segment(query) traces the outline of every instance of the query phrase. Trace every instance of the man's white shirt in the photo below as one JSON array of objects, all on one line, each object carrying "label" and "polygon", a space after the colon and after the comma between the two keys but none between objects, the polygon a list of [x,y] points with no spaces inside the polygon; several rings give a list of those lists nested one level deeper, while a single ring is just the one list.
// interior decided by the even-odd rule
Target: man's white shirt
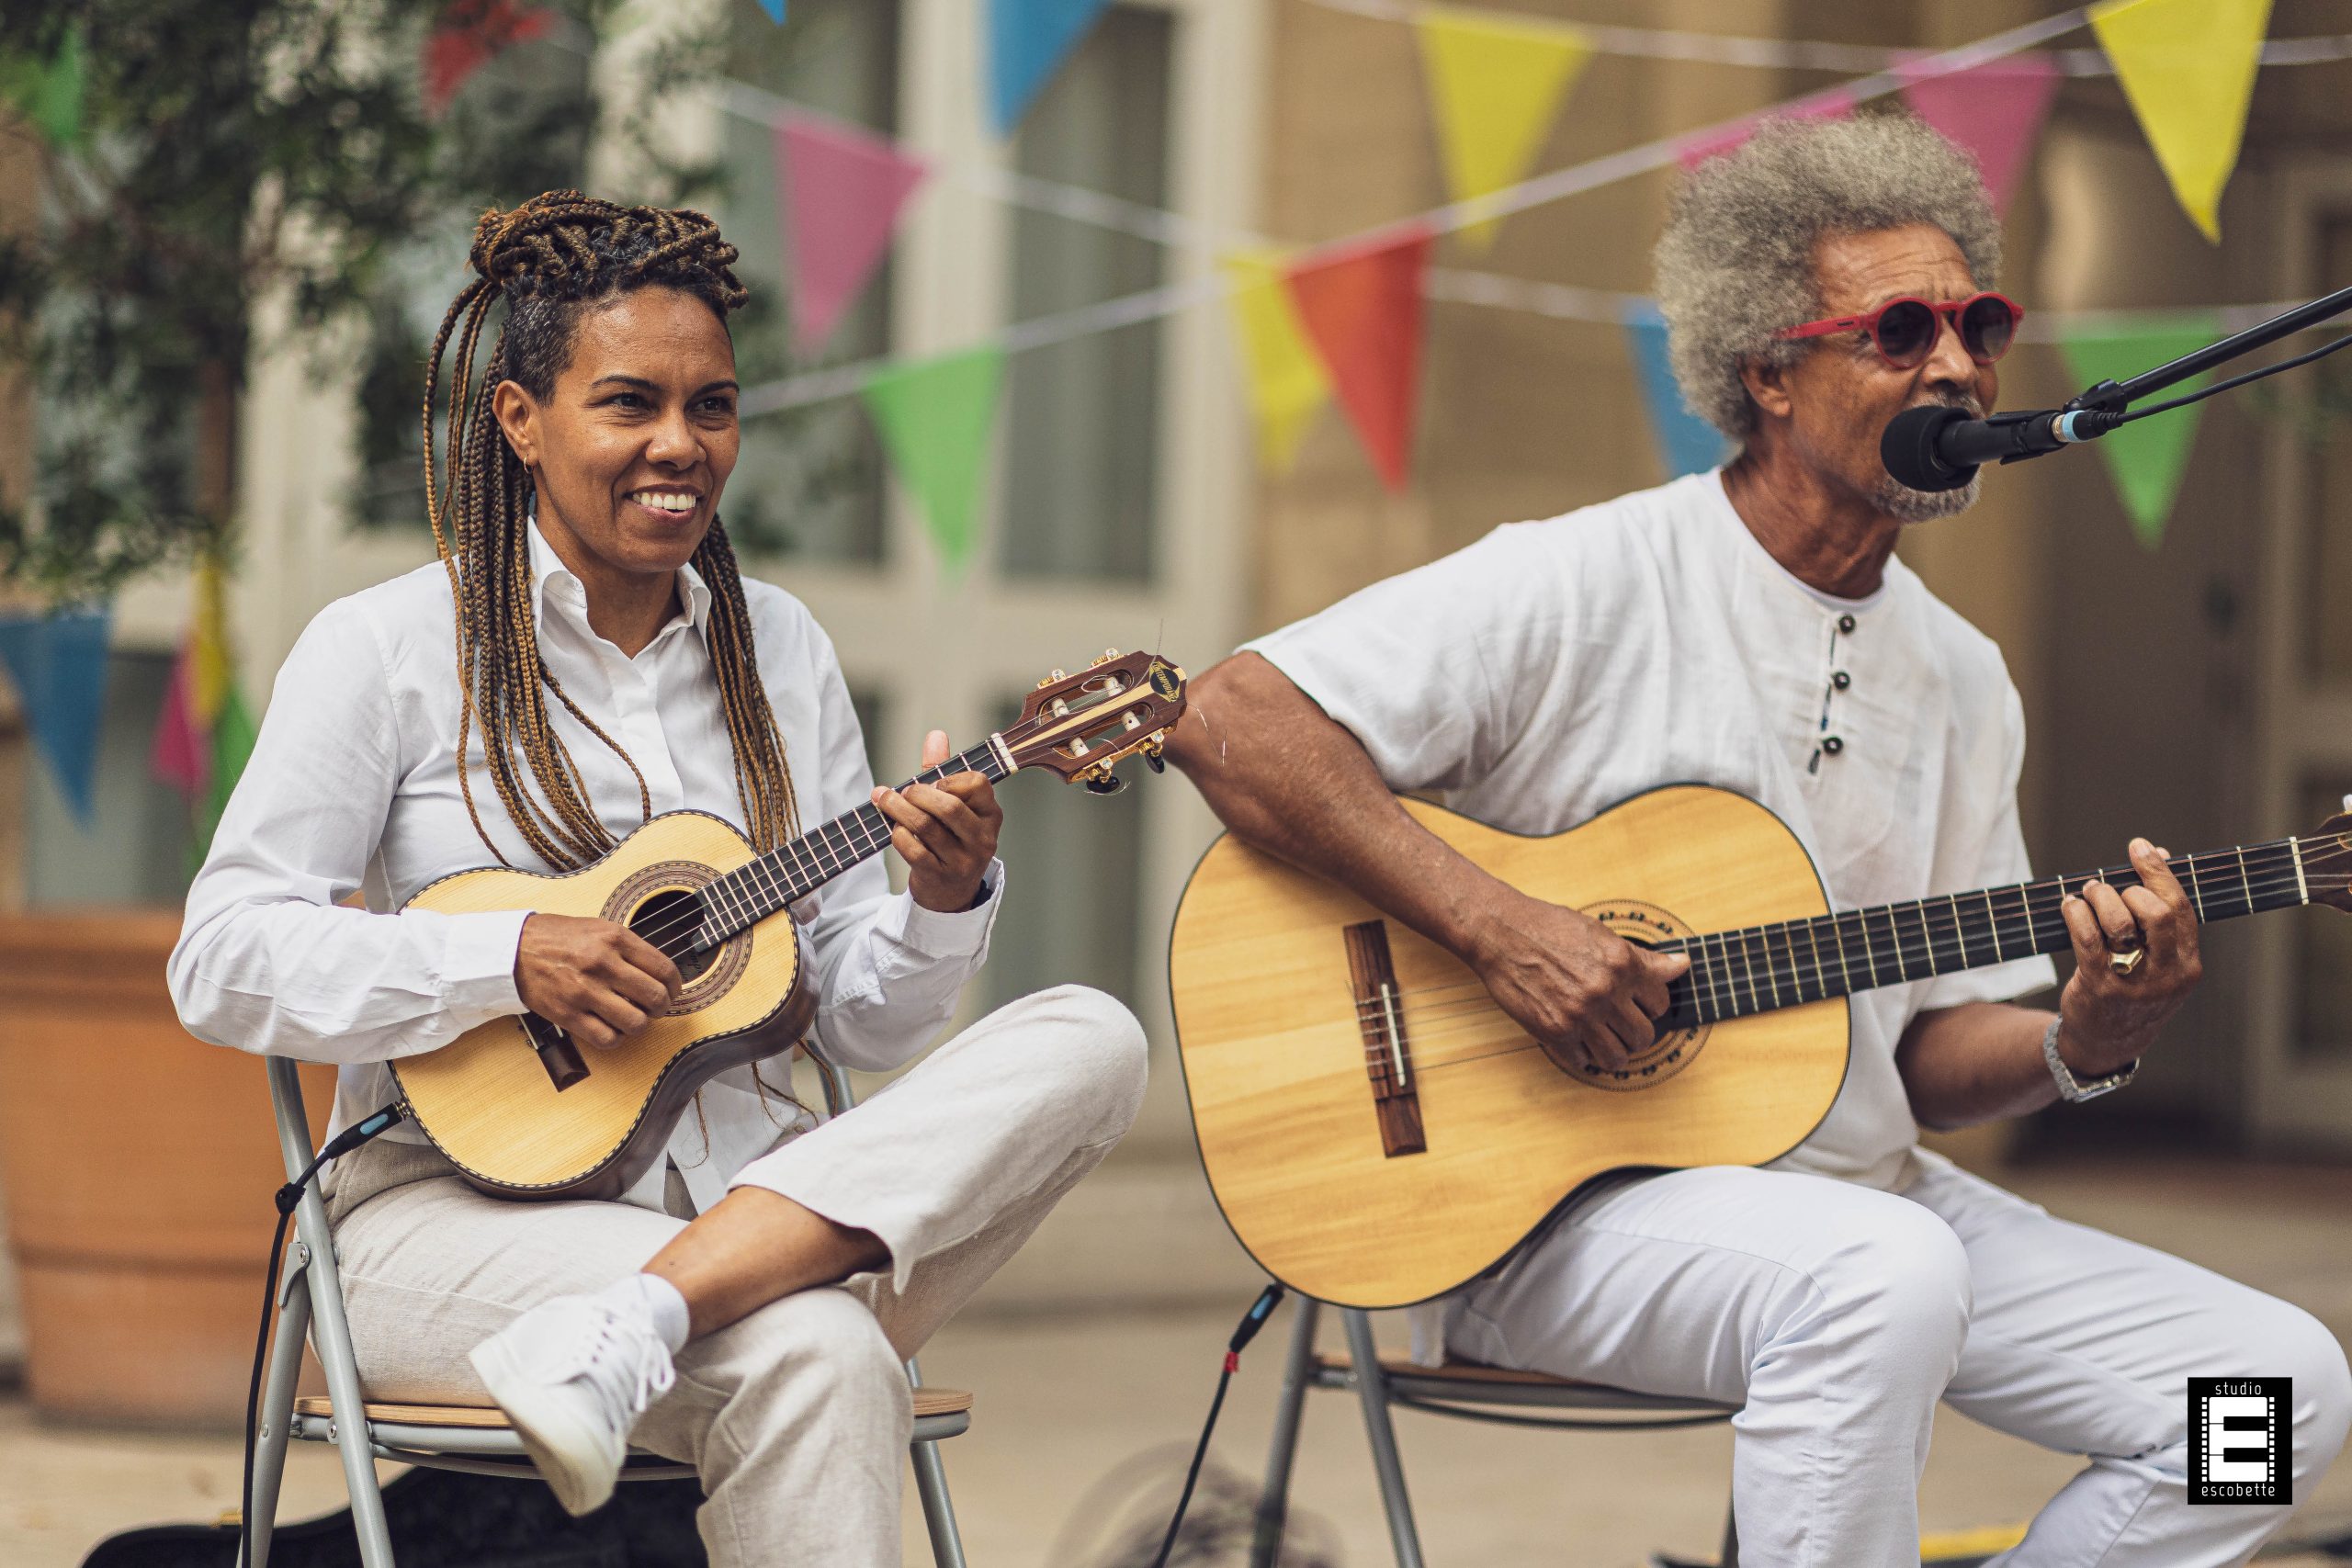
[{"label": "man's white shirt", "polygon": [[[1779,814],[1812,854],[1838,909],[2023,882],[2030,875],[2015,803],[2025,743],[2022,707],[1996,648],[1893,559],[1877,593],[1849,602],[1819,592],[1789,573],[1754,539],[1711,472],[1542,522],[1506,525],[1454,555],[1386,581],[1250,645],[1362,741],[1391,789],[1442,792],[1450,807],[1516,834],[1546,835],[1568,829],[1627,797],[1667,783],[1697,782],[1739,790]],[[1909,1180],[1917,1130],[1894,1061],[1896,1041],[1919,1010],[2023,996],[2055,984],[2052,961],[2037,956],[1860,993],[1851,998],[1851,1061],[1842,1090],[1818,1130],[1775,1166],[1893,1190]]]},{"label": "man's white shirt", "polygon": [[[469,818],[454,758],[459,711],[448,578],[436,563],[330,604],[313,619],[282,666],[254,750],[190,892],[183,931],[169,962],[169,986],[185,1025],[200,1039],[253,1052],[339,1065],[336,1126],[356,1121],[396,1097],[385,1062],[436,1049],[487,1020],[525,1011],[513,975],[525,912],[445,914],[400,907],[427,883],[494,862]],[[534,612],[543,662],[563,689],[637,763],[655,814],[692,807],[743,827],[729,735],[706,640],[711,592],[690,566],[679,573],[682,609],[633,660],[589,628],[583,586],[531,526]],[[890,890],[882,861],[868,859],[795,909],[820,1004],[812,1036],[842,1065],[877,1071],[904,1065],[950,1020],[963,984],[980,967],[1004,889],[1001,863],[985,874],[992,895],[968,913],[935,913]],[[865,803],[873,787],[862,736],[831,643],[801,603],[774,584],[743,581],[760,671],[781,734],[804,830]],[[729,1177],[795,1124],[795,1114],[740,1068],[712,1080],[667,1147],[698,1211],[723,1196]],[[605,826],[617,840],[641,824],[638,783],[622,759],[551,698],[550,720]],[[469,736],[473,803],[498,849],[518,870],[548,871],[513,827],[486,773],[479,726]],[[662,1161],[626,1196],[645,1208],[662,1208]],[[405,1123],[385,1136],[423,1142]],[[365,910],[337,905],[359,889]]]}]

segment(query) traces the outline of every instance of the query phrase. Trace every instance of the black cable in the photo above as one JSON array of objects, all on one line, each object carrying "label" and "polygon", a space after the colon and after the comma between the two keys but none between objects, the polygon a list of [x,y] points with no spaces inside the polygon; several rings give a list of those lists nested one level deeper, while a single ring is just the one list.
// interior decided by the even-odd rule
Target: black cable
[{"label": "black cable", "polygon": [[1269,1284],[1244,1314],[1229,1341],[1216,1388],[1168,1529],[1153,1563],[1153,1568],[1165,1568],[1196,1485],[1212,1434],[1233,1376],[1238,1370],[1240,1353],[1261,1328],[1286,1291],[1279,1282]]},{"label": "black cable", "polygon": [[328,1142],[295,1180],[278,1189],[273,1198],[277,1214],[266,1272],[266,1286],[245,1416],[242,1492],[240,1497],[240,1568],[254,1568],[252,1521],[259,1401],[288,1226],[306,1190],[324,1163],[352,1151],[407,1117],[405,1106],[396,1103],[378,1111]]},{"label": "black cable", "polygon": [[2352,334],[2347,334],[2298,356],[2233,377],[2201,389],[2192,393],[2159,403],[2113,415],[2119,424],[2179,408],[2257,379],[2313,362],[2352,344]]}]

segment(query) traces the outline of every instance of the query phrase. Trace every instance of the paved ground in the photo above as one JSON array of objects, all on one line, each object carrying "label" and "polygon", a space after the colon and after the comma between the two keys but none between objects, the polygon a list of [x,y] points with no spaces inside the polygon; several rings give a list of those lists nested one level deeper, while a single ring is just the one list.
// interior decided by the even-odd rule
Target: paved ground
[{"label": "paved ground", "polygon": [[[976,1429],[945,1451],[974,1562],[1069,1565],[1098,1562],[1102,1537],[1165,1506],[1211,1391],[1225,1337],[1248,1292],[1227,1305],[1055,1315],[1017,1309],[1023,1295],[952,1325],[924,1358],[931,1379],[978,1391]],[[1611,1436],[1514,1433],[1404,1413],[1399,1427],[1426,1542],[1435,1563],[1543,1562],[1586,1568],[1632,1568],[1657,1548],[1711,1561],[1728,1482],[1729,1438],[1723,1429]],[[2012,1183],[2060,1212],[2177,1251],[2296,1300],[2352,1337],[2352,1171],[2174,1166],[2160,1177],[2120,1166],[2020,1175]],[[141,1521],[207,1518],[229,1504],[236,1488],[237,1447],[231,1438],[138,1436],[45,1428],[0,1396],[0,1562],[14,1568],[68,1568],[103,1534]],[[1951,1530],[2021,1522],[2077,1466],[1945,1413],[1921,1499],[1926,1528]],[[1295,1490],[1304,1534],[1340,1563],[1377,1564],[1387,1560],[1378,1506],[1351,1401],[1320,1394],[1310,1406]],[[1252,1351],[1227,1405],[1214,1455],[1221,1467],[1246,1476],[1261,1463],[1282,1338],[1279,1323]],[[340,1505],[341,1483],[331,1452],[299,1451],[285,1499],[288,1517]],[[2352,1535],[2352,1462],[2325,1479],[2304,1512],[2299,1534]],[[909,1562],[927,1562],[911,1510]]]}]

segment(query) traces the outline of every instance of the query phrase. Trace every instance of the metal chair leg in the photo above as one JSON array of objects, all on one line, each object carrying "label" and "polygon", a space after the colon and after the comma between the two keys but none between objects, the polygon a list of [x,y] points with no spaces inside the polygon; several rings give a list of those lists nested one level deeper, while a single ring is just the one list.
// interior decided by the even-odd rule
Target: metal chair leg
[{"label": "metal chair leg", "polygon": [[313,1339],[325,1372],[335,1415],[336,1446],[342,1458],[363,1568],[394,1568],[394,1557],[368,1432],[354,1350],[332,1261],[332,1241],[322,1200],[314,1188],[306,1191],[296,1213],[298,1230],[310,1250],[313,1266],[308,1269]]},{"label": "metal chair leg", "polygon": [[[917,1441],[910,1446],[910,1459],[936,1568],[967,1568],[955,1513],[936,1441]],[[917,1360],[910,1357],[905,1363],[910,1387],[923,1386]]]},{"label": "metal chair leg", "polygon": [[266,1568],[290,1431],[291,1416],[311,1313],[307,1264],[298,1264],[284,1282],[279,1294],[280,1312],[269,1354],[258,1413],[252,1494],[243,1500],[244,1516],[249,1521],[254,1568]]},{"label": "metal chair leg", "polygon": [[1275,1568],[1286,1524],[1287,1500],[1306,1398],[1311,1387],[1315,1339],[1322,1303],[1311,1298],[1296,1295],[1294,1323],[1284,1365],[1283,1379],[1270,1444],[1265,1480],[1257,1508],[1250,1559],[1251,1568]]},{"label": "metal chair leg", "polygon": [[1341,1309],[1367,1434],[1391,1533],[1398,1568],[1424,1568],[1390,1416],[1386,1381],[1379,1363],[1369,1314],[1354,1309]]}]

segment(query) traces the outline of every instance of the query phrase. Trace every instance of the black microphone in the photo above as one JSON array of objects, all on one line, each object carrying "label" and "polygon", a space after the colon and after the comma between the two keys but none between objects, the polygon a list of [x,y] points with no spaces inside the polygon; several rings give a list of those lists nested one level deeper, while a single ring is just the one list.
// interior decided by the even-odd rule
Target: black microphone
[{"label": "black microphone", "polygon": [[1882,462],[1891,476],[1914,491],[1940,491],[1964,487],[1984,462],[2021,460],[2103,435],[2123,421],[2120,413],[2101,410],[2030,411],[1974,419],[1960,407],[1932,402],[1904,411],[1886,426],[1881,444]]}]

